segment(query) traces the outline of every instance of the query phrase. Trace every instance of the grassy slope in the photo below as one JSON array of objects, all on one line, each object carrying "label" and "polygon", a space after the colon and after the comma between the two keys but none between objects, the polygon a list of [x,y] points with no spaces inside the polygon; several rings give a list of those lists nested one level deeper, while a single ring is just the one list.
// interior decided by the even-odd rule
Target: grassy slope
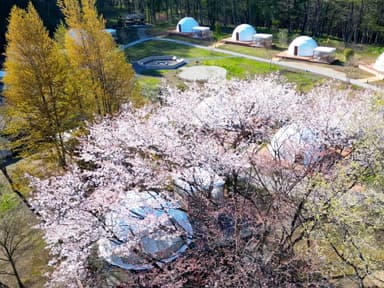
[{"label": "grassy slope", "polygon": [[[35,288],[43,287],[47,279],[43,275],[49,271],[48,262],[50,257],[44,241],[42,237],[42,232],[36,229],[35,226],[39,220],[21,204],[20,209],[24,209],[26,214],[30,214],[30,219],[25,228],[31,230],[28,238],[29,246],[17,260],[16,264],[19,272],[26,287]],[[8,166],[8,172],[16,184],[18,190],[22,192],[28,198],[30,189],[25,177],[25,173],[39,177],[48,176],[58,171],[55,164],[47,153],[33,155],[27,158],[22,159]],[[12,191],[6,179],[0,174],[0,206],[0,213],[4,213],[8,210],[13,208],[19,200]],[[0,275],[0,281],[8,283],[10,287],[17,287],[13,276],[6,276]]]}]

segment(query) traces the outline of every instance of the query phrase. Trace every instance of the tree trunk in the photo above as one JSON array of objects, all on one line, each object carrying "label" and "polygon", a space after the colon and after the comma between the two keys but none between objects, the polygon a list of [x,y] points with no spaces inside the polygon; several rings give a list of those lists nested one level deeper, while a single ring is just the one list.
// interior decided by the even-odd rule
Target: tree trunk
[{"label": "tree trunk", "polygon": [[11,265],[13,272],[18,284],[18,288],[25,288],[24,284],[23,284],[16,268],[16,265],[12,257],[12,256],[9,255],[9,261]]}]

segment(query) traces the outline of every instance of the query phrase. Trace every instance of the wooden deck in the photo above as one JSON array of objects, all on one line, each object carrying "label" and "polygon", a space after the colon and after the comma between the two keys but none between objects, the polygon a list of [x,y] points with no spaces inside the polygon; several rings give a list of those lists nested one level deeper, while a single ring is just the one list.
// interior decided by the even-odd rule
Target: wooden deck
[{"label": "wooden deck", "polygon": [[361,65],[357,66],[361,69],[378,77],[379,78],[384,79],[384,72],[382,71],[380,71],[374,68],[373,65],[372,65],[361,64]]},{"label": "wooden deck", "polygon": [[211,40],[212,38],[211,36],[207,37],[193,37],[196,35],[192,32],[180,32],[176,30],[167,30],[168,36],[179,36],[183,37],[196,39],[201,40]]},{"label": "wooden deck", "polygon": [[232,38],[224,38],[226,39],[222,39],[220,42],[224,44],[229,44],[243,46],[257,48],[272,48],[273,46],[274,45],[269,46],[259,45],[257,45],[253,42],[249,42],[233,40]]},{"label": "wooden deck", "polygon": [[276,58],[285,59],[295,60],[302,61],[310,62],[315,63],[326,64],[330,64],[336,60],[334,58],[333,61],[330,62],[324,59],[325,60],[316,59],[312,57],[300,56],[296,56],[290,55],[289,56],[288,51],[284,51],[280,53],[275,55]]},{"label": "wooden deck", "polygon": [[192,38],[193,35],[191,31],[190,33],[184,32],[180,32],[176,30],[169,30],[167,31],[169,36],[180,36],[185,37]]}]

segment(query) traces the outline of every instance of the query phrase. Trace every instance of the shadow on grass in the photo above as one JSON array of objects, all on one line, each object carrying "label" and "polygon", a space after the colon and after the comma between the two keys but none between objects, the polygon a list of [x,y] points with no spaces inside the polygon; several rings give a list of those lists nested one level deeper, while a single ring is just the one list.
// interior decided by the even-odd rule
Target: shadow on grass
[{"label": "shadow on grass", "polygon": [[141,75],[155,77],[162,77],[164,76],[162,72],[159,70],[145,70],[143,69],[139,71],[136,71],[136,73]]},{"label": "shadow on grass", "polygon": [[345,62],[341,61],[338,59],[336,59],[333,63],[332,61],[332,65],[339,66],[344,66],[347,64]]}]

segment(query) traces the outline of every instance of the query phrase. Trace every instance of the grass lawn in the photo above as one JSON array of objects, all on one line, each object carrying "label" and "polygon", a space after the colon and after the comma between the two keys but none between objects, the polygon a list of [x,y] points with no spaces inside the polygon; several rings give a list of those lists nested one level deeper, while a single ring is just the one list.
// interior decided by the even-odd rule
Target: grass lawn
[{"label": "grass lawn", "polygon": [[[278,66],[267,63],[263,63],[239,57],[228,57],[224,54],[164,41],[148,41],[126,49],[126,52],[130,59],[134,60],[153,55],[174,55],[183,58],[200,58],[198,62],[194,61],[187,65],[211,65],[223,67],[227,70],[228,78],[244,78],[256,75],[262,75],[279,71],[288,81],[296,84],[299,91],[304,92],[308,91],[325,78],[304,72],[289,71]],[[177,76],[180,70],[157,70],[155,71],[148,71],[138,76],[138,85],[140,90],[147,98],[152,99],[155,97],[161,83],[161,79],[165,79],[170,85],[178,87],[182,89],[186,86]],[[233,47],[233,51],[253,55],[249,52],[260,53],[265,53],[266,49],[259,49],[230,45],[224,45]],[[252,54],[256,56],[262,56],[258,55]]]},{"label": "grass lawn", "polygon": [[310,73],[298,72],[284,70],[280,73],[287,79],[287,81],[295,84],[298,91],[304,93],[308,92],[317,85],[325,81],[324,77]]},{"label": "grass lawn", "polygon": [[360,79],[367,78],[375,76],[374,75],[367,72],[354,66],[341,66],[335,65],[331,67],[333,68],[331,69],[345,73],[348,78],[353,79]]},{"label": "grass lawn", "polygon": [[[40,221],[21,203],[18,211],[24,211],[26,215],[27,223],[21,222],[22,228],[30,230],[26,243],[28,244],[26,248],[22,250],[20,255],[17,259],[17,267],[26,288],[42,288],[47,279],[44,275],[52,269],[47,265],[50,258],[49,252],[43,239],[43,232],[34,228]],[[51,176],[60,174],[62,172],[57,168],[55,160],[49,151],[43,151],[18,160],[7,166],[8,172],[14,182],[16,187],[27,199],[31,197],[30,192],[29,180],[25,176],[26,173],[41,178],[47,178]],[[12,208],[17,207],[15,203],[20,203],[19,199],[11,189],[5,177],[0,172],[0,218],[2,213],[10,212]],[[0,282],[8,283],[10,287],[17,287],[16,283],[13,276],[0,275]],[[6,266],[9,268],[7,263],[2,268],[0,264],[1,269]]]},{"label": "grass lawn", "polygon": [[161,78],[157,77],[142,75],[138,75],[136,79],[136,85],[137,93],[134,93],[132,101],[135,106],[138,107],[144,106],[146,104],[151,101],[155,101],[157,96],[159,92],[159,89],[161,85]]},{"label": "grass lawn", "polygon": [[203,46],[210,46],[215,44],[217,42],[213,39],[205,40],[193,38],[180,36],[175,35],[171,35],[166,37],[168,38],[183,41],[190,43],[191,43]]},{"label": "grass lawn", "polygon": [[203,66],[204,65],[219,66],[225,68],[227,71],[227,78],[244,78],[250,76],[261,74],[267,74],[281,70],[278,66],[265,63],[258,62],[243,58],[237,57],[235,58],[227,58],[210,60],[206,60],[202,61]]},{"label": "grass lawn", "polygon": [[249,47],[237,45],[228,44],[224,44],[217,47],[221,49],[230,51],[249,55],[264,58],[270,59],[274,57],[277,54],[284,50],[283,49],[275,48],[268,49],[264,48],[259,48]]}]

